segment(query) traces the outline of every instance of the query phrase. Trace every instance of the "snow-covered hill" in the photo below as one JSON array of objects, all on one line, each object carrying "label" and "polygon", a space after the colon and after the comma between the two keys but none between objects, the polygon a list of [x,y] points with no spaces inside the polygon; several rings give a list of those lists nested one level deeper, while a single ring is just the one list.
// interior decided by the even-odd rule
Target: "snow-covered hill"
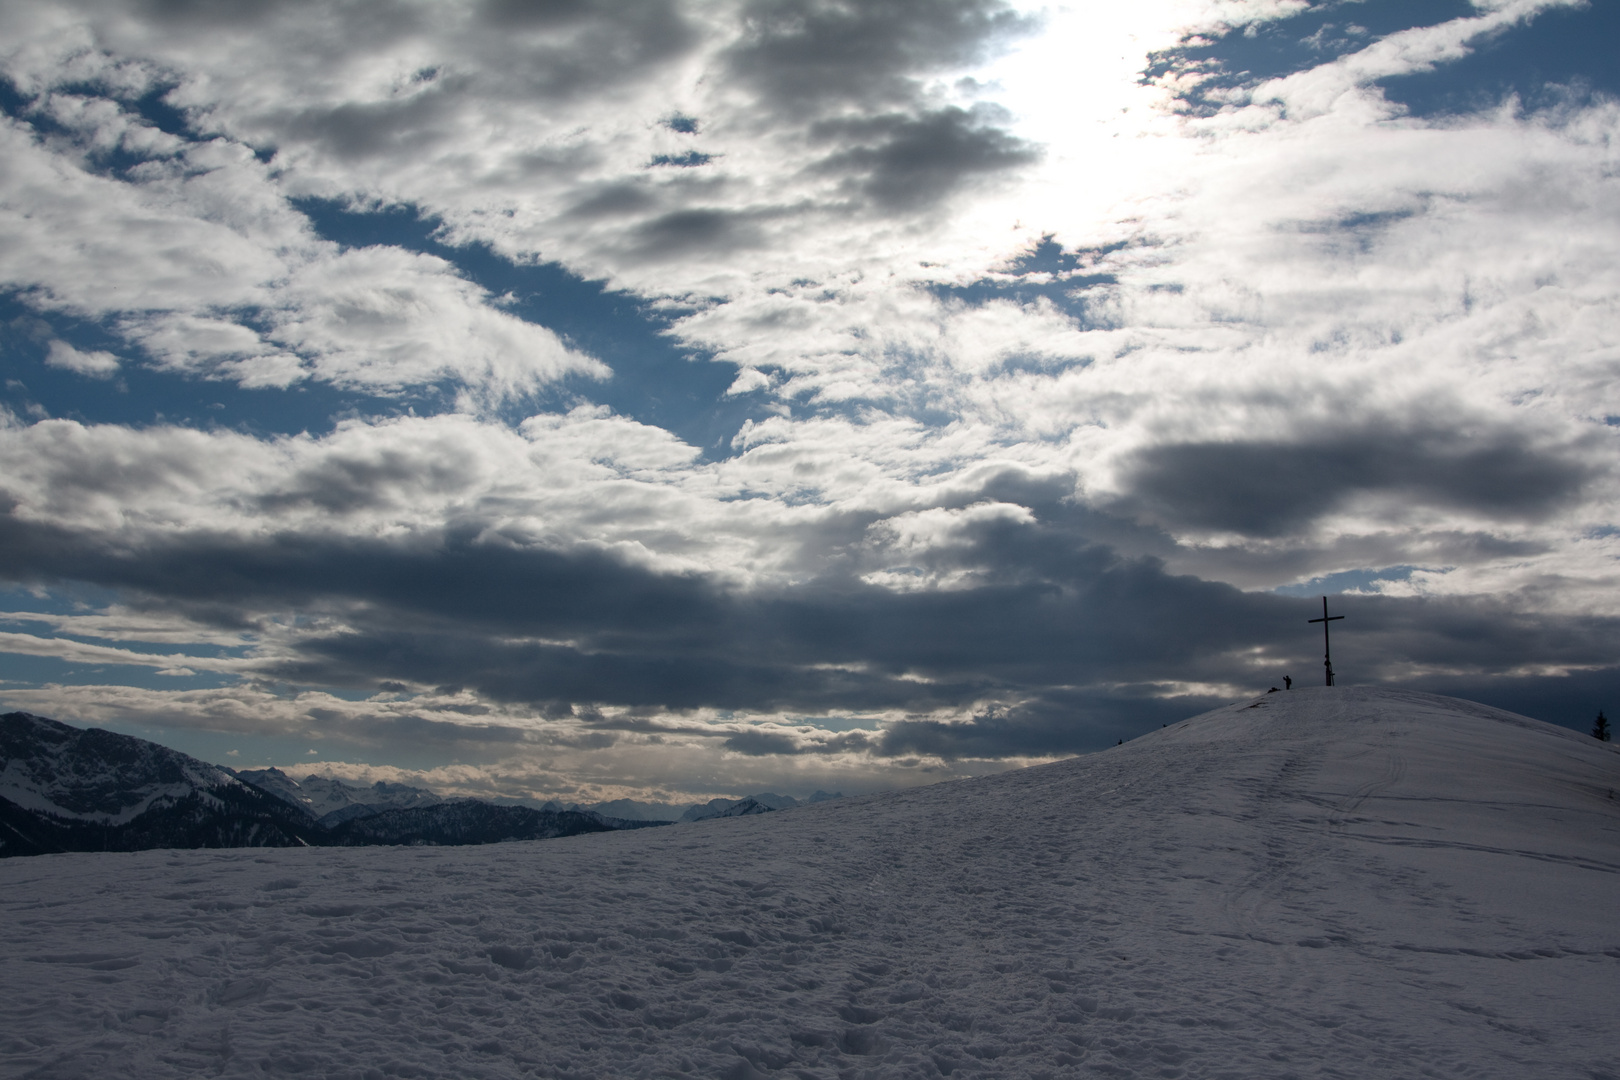
[{"label": "snow-covered hill", "polygon": [[1324,688],[1277,694],[1212,712],[1103,753],[1001,776],[683,827],[481,847],[152,852],[11,859],[0,864],[0,1075],[9,1076],[783,1077],[1614,1077],[1620,1074],[1615,992],[1620,980],[1620,752],[1583,735],[1452,699],[1368,689]]}]

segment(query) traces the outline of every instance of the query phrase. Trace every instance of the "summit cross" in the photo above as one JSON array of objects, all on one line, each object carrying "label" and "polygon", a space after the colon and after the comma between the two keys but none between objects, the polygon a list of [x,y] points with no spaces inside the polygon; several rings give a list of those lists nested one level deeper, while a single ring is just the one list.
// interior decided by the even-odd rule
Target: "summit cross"
[{"label": "summit cross", "polygon": [[1307,620],[1311,623],[1322,623],[1324,630],[1324,662],[1326,677],[1326,685],[1330,687],[1334,685],[1334,671],[1331,664],[1331,653],[1328,623],[1340,620],[1345,616],[1328,616],[1327,597],[1322,598],[1323,604],[1323,618]]}]

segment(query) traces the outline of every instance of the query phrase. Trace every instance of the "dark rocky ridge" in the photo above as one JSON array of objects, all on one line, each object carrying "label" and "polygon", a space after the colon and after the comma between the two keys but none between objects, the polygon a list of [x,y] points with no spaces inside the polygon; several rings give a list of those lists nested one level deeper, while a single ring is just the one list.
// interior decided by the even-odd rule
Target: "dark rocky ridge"
[{"label": "dark rocky ridge", "polygon": [[18,711],[0,716],[0,857],[86,851],[132,851],[153,848],[269,847],[390,844],[460,845],[549,838],[662,824],[658,822],[623,821],[588,812],[540,810],[460,799],[366,813],[368,806],[319,818],[278,791],[262,790],[243,776],[146,740],[97,729],[82,729]]},{"label": "dark rocky ridge", "polygon": [[128,822],[114,823],[67,818],[25,808],[0,796],[0,857],[84,851],[134,851],[155,848],[206,848],[311,846],[322,841],[320,828],[271,797],[245,786],[235,789],[225,788],[194,792],[177,798],[163,797]]}]

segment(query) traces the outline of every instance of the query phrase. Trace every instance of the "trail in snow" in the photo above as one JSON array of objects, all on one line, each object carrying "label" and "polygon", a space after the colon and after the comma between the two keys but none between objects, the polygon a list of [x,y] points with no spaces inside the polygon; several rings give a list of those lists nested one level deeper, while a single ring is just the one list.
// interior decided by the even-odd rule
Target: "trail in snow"
[{"label": "trail in snow", "polygon": [[692,826],[487,847],[154,852],[33,857],[0,863],[0,1076],[634,1077],[1412,1077],[1620,1077],[1614,991],[1619,984],[1620,753],[1584,736],[1451,699],[1363,688],[1295,690],[1204,715],[1104,753],[995,777]]}]

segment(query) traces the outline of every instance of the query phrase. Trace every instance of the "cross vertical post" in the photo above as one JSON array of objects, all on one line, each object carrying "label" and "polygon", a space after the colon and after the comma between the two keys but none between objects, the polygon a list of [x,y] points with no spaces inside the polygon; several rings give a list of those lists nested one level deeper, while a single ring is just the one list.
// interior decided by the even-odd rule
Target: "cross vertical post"
[{"label": "cross vertical post", "polygon": [[1307,620],[1311,624],[1322,622],[1324,629],[1324,662],[1326,678],[1326,685],[1330,687],[1334,685],[1334,673],[1331,663],[1331,654],[1328,624],[1332,621],[1342,620],[1345,616],[1328,616],[1327,597],[1322,597],[1323,605],[1323,618]]}]

